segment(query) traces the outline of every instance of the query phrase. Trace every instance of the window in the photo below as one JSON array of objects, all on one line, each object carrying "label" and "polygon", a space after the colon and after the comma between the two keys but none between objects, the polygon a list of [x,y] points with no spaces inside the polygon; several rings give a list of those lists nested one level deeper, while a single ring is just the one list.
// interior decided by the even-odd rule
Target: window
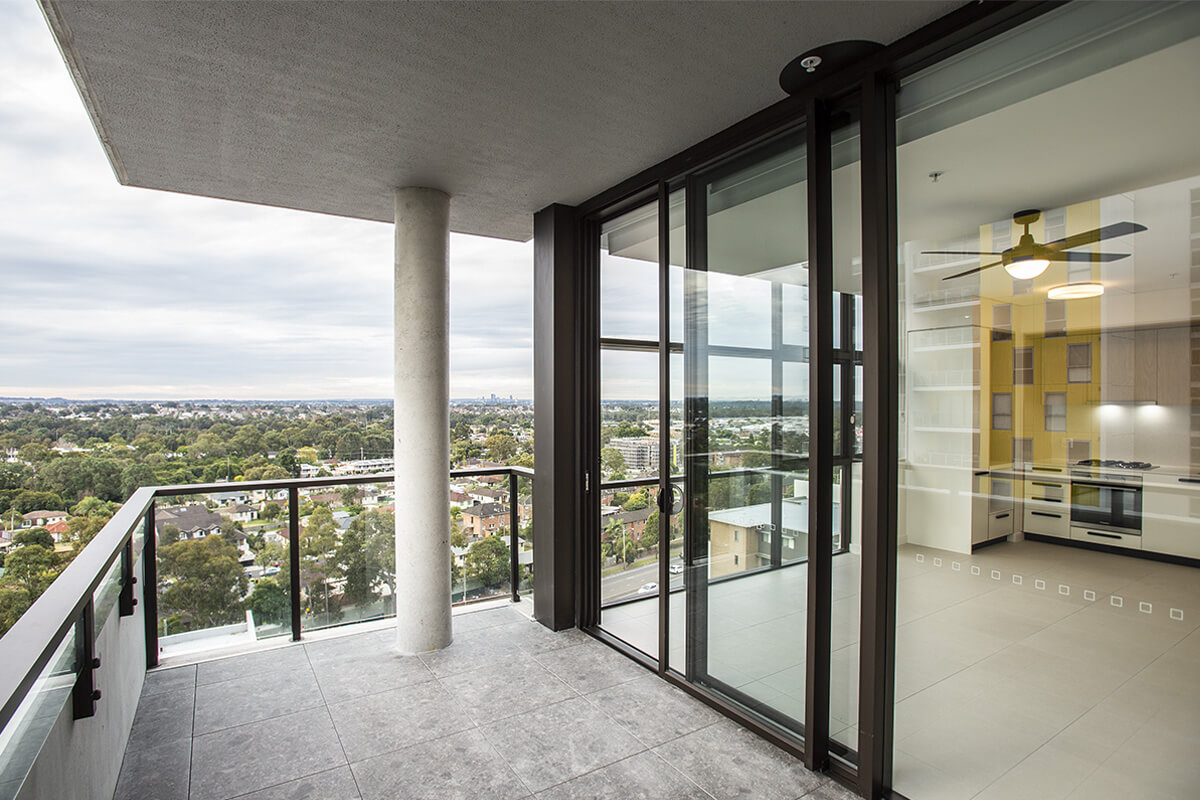
[{"label": "window", "polygon": [[735,566],[739,565],[739,557],[736,553],[733,557],[734,559],[734,564]]},{"label": "window", "polygon": [[1067,406],[1065,393],[1057,392],[1048,392],[1044,396],[1045,430],[1049,432],[1064,432],[1066,428]]},{"label": "window", "polygon": [[1049,337],[1066,336],[1066,300],[1046,300],[1045,309],[1044,336]]},{"label": "window", "polygon": [[1067,375],[1068,383],[1091,383],[1091,343],[1068,344],[1068,354]]},{"label": "window", "polygon": [[1034,355],[1032,347],[1013,348],[1013,385],[1033,385]]},{"label": "window", "polygon": [[992,410],[992,426],[994,430],[1012,430],[1012,393],[993,393]]},{"label": "window", "polygon": [[1012,339],[1012,310],[1010,304],[997,304],[992,307],[992,341],[1007,341]]},{"label": "window", "polygon": [[738,529],[734,529],[734,541],[736,542],[740,541],[740,530]]},{"label": "window", "polygon": [[1018,437],[1013,439],[1013,464],[1025,464],[1033,461],[1033,440],[1029,438],[1022,438]]}]

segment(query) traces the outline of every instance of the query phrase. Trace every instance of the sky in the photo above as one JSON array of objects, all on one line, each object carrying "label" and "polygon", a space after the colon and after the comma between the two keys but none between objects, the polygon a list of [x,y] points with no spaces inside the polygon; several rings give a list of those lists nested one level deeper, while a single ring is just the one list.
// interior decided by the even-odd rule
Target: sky
[{"label": "sky", "polygon": [[[392,225],[119,186],[36,3],[0,0],[0,396],[141,399],[384,399],[392,395]],[[491,395],[532,398],[532,244],[451,234],[450,396],[467,398]]]}]

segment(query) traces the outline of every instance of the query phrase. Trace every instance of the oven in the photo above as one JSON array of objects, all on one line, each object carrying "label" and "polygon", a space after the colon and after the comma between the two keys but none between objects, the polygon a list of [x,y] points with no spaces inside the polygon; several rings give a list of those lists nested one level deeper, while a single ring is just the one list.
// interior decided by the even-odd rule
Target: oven
[{"label": "oven", "polygon": [[1119,533],[1141,535],[1142,499],[1142,487],[1129,482],[1082,479],[1074,478],[1071,484],[1071,502],[1070,517],[1073,525],[1092,527]]}]

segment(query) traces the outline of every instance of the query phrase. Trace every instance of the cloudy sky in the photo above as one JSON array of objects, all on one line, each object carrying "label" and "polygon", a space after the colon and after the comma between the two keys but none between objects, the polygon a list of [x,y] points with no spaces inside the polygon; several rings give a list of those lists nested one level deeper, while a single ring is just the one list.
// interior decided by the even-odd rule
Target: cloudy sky
[{"label": "cloudy sky", "polygon": [[[275,399],[383,398],[391,395],[392,226],[119,186],[114,177],[37,5],[0,0],[0,396]],[[532,245],[451,235],[451,396],[532,396]]]}]

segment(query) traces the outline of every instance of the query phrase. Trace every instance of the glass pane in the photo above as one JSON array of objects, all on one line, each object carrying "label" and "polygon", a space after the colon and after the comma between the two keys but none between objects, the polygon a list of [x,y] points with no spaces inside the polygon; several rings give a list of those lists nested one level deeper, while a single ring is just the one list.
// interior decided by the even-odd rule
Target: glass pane
[{"label": "glass pane", "polygon": [[1200,468],[1200,423],[1194,386],[1200,341],[1193,337],[1200,303],[1200,166],[1195,147],[1200,94],[1177,91],[1178,82],[1200,59],[1200,7],[1195,4],[1079,3],[1064,6],[907,80],[898,96],[897,155],[901,298],[903,440],[899,500],[894,789],[908,797],[971,798],[1185,797],[1194,794],[1200,666],[1196,658],[1197,562],[1200,552],[1200,496],[1188,482]]},{"label": "glass pane", "polygon": [[601,229],[600,298],[601,337],[658,340],[658,275],[659,247],[657,202],[641,207],[603,224]]},{"label": "glass pane", "polygon": [[65,705],[70,702],[72,689],[75,683],[76,635],[75,626],[72,626],[0,734],[0,799],[9,800],[15,797]]},{"label": "glass pane", "polygon": [[[685,407],[688,436],[684,441],[692,562],[686,577],[690,628],[688,676],[775,722],[798,731],[803,719],[806,575],[807,507],[795,497],[804,485],[804,463],[789,451],[807,451],[807,365],[799,360],[805,352],[793,345],[807,343],[807,224],[804,148],[793,147],[772,153],[710,181],[701,194],[707,222],[705,272],[683,275],[685,315],[689,323],[684,336]],[[786,559],[793,565],[778,571]]]},{"label": "glass pane", "polygon": [[[658,656],[658,618],[660,513],[657,504],[660,451],[659,428],[659,352],[601,351],[600,377],[601,505],[600,511],[601,625],[608,631],[653,656]],[[614,486],[617,481],[636,481]]]}]

